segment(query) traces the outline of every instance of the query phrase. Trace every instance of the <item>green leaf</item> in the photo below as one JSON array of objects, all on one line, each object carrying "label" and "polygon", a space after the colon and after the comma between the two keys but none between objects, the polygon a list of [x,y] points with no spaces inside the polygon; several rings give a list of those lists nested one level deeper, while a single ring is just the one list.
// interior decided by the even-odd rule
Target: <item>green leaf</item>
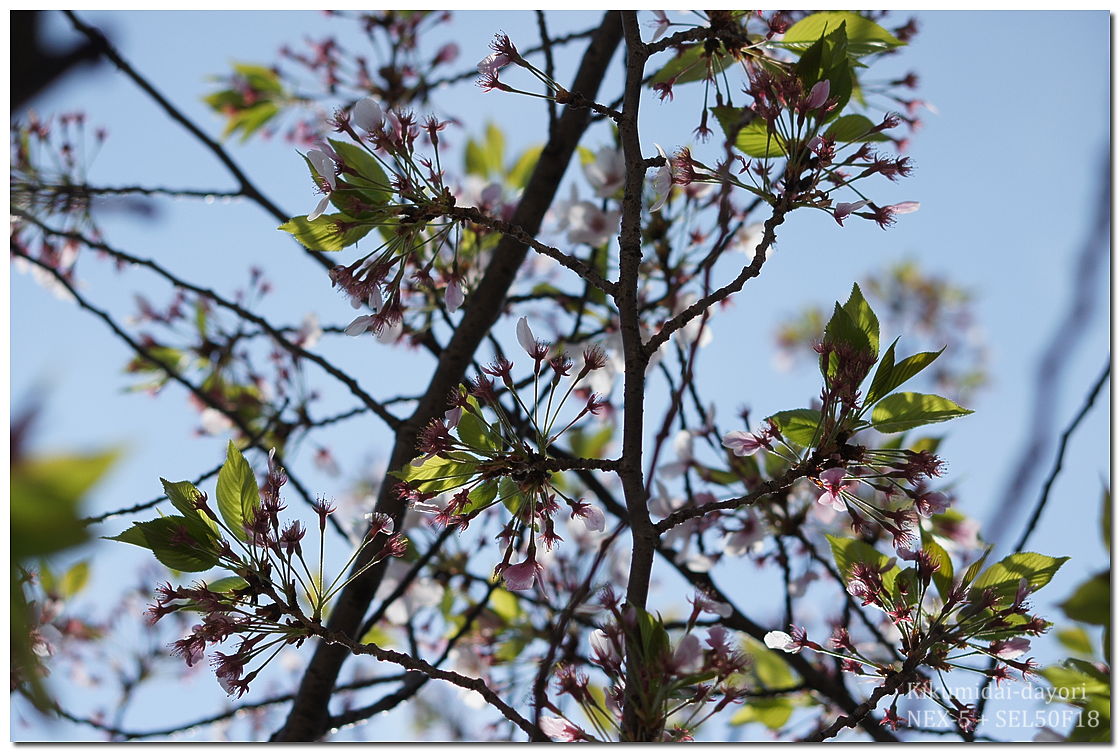
[{"label": "green leaf", "polygon": [[954,572],[952,560],[948,553],[930,537],[924,542],[922,547],[930,556],[935,565],[938,565],[938,569],[934,571],[932,577],[935,585],[942,598],[947,598],[952,588]]},{"label": "green leaf", "polygon": [[203,496],[202,492],[188,481],[172,482],[160,478],[164,491],[174,507],[188,519],[197,519],[203,521],[212,531],[216,535],[218,531],[217,524],[201,510],[194,508],[195,501]]},{"label": "green leaf", "polygon": [[251,88],[258,92],[276,94],[283,94],[283,87],[276,72],[270,68],[256,64],[244,63],[234,63],[233,68],[236,73],[245,79]]},{"label": "green leaf", "polygon": [[1076,703],[1082,708],[1082,712],[1068,737],[1069,742],[1112,743],[1111,724],[1111,697],[1091,695],[1084,702]]},{"label": "green leaf", "polygon": [[527,501],[525,497],[520,491],[515,483],[507,476],[504,476],[499,480],[497,497],[506,508],[514,515],[518,514],[521,508]]},{"label": "green leaf", "polygon": [[776,690],[785,689],[796,685],[797,683],[789,667],[778,653],[768,648],[762,643],[752,638],[744,638],[743,643],[744,651],[751,657],[750,670],[756,681],[765,689]]},{"label": "green leaf", "polygon": [[940,396],[908,392],[904,392],[891,395],[880,400],[872,412],[872,423],[874,428],[883,433],[893,433],[910,430],[916,427],[949,420],[973,413],[948,399]]},{"label": "green leaf", "polygon": [[606,422],[599,428],[589,435],[587,427],[578,427],[569,430],[567,434],[571,453],[576,456],[601,459],[614,434],[614,424]]},{"label": "green leaf", "polygon": [[517,622],[521,613],[520,603],[516,596],[503,588],[498,588],[491,592],[489,602],[490,607],[504,625],[508,626]]},{"label": "green leaf", "polygon": [[313,220],[308,220],[306,215],[294,217],[277,228],[282,231],[290,233],[303,245],[310,250],[330,252],[339,251],[356,243],[368,234],[374,227],[376,223],[370,220],[357,221],[348,215],[340,213],[320,216]]},{"label": "green leaf", "polygon": [[1003,603],[1010,603],[1014,597],[1021,579],[1027,579],[1032,592],[1044,587],[1069,557],[1051,557],[1031,552],[1024,552],[1010,555],[981,573],[972,583],[970,597],[975,600],[984,589],[993,588]]},{"label": "green leaf", "polygon": [[484,142],[472,139],[468,140],[465,152],[465,168],[468,173],[484,178],[499,175],[504,172],[504,135],[499,127],[491,122],[486,127]]},{"label": "green leaf", "polygon": [[495,451],[499,445],[491,434],[489,426],[482,420],[471,412],[464,410],[461,415],[457,427],[457,433],[462,442],[471,448],[481,451]]},{"label": "green leaf", "polygon": [[255,476],[250,466],[231,440],[227,446],[227,459],[219,471],[216,491],[218,511],[225,523],[240,540],[246,541],[245,524],[251,522],[253,514],[260,504],[259,490]]},{"label": "green leaf", "polygon": [[61,578],[58,585],[58,591],[61,596],[65,598],[70,598],[80,592],[86,585],[89,579],[90,566],[88,561],[80,561],[69,568]]},{"label": "green leaf", "polygon": [[[980,558],[973,562],[966,570],[962,578],[962,584],[968,586],[973,582],[982,569],[994,546],[989,546]],[[940,514],[935,517],[940,517]]]},{"label": "green leaf", "polygon": [[911,443],[908,449],[914,452],[920,452],[925,451],[935,455],[942,441],[943,437],[924,437]]},{"label": "green leaf", "polygon": [[88,532],[77,516],[82,499],[106,472],[119,455],[116,451],[82,455],[57,455],[24,459],[10,465],[10,553],[13,560],[21,561],[49,554],[80,544],[89,538]]},{"label": "green leaf", "polygon": [[415,488],[421,488],[426,492],[443,491],[466,484],[477,471],[477,461],[472,456],[465,453],[451,453],[448,458],[433,456],[426,458],[422,464],[417,466],[410,463],[391,474],[408,483]]},{"label": "green leaf", "polygon": [[869,353],[873,352],[872,345],[867,333],[845,308],[835,303],[833,314],[826,326],[824,337],[825,343],[846,344],[858,350]]},{"label": "green leaf", "polygon": [[890,141],[889,137],[873,130],[877,126],[870,119],[862,115],[854,114],[840,117],[832,123],[826,131],[825,135],[834,139],[839,143],[857,143]]},{"label": "green leaf", "polygon": [[820,38],[824,34],[844,24],[846,31],[848,53],[854,57],[861,57],[871,54],[884,52],[905,44],[888,31],[872,21],[851,11],[826,11],[812,14],[802,19],[789,28],[781,41],[781,45],[794,49],[806,49]]},{"label": "green leaf", "polygon": [[524,190],[544,148],[538,145],[526,149],[509,169],[506,176],[507,185],[515,189]]},{"label": "green leaf", "polygon": [[357,172],[357,176],[350,175],[344,171],[343,177],[358,186],[367,189],[367,193],[379,204],[385,203],[390,195],[390,185],[384,171],[376,158],[360,146],[344,141],[328,139],[331,146],[343,161],[346,166]]},{"label": "green leaf", "polygon": [[641,608],[633,607],[636,613],[642,654],[647,666],[657,665],[670,655],[670,639],[660,616],[656,617]]},{"label": "green leaf", "polygon": [[475,486],[468,494],[468,502],[460,514],[472,514],[489,506],[494,502],[497,496],[498,488],[498,480],[491,479]]},{"label": "green leaf", "polygon": [[1082,583],[1072,595],[1065,601],[1059,604],[1066,616],[1073,620],[1085,623],[1104,626],[1109,624],[1110,616],[1110,588],[1109,573],[1105,571],[1099,573]]},{"label": "green leaf", "polygon": [[[849,578],[852,566],[857,563],[863,563],[881,570],[889,563],[890,558],[870,545],[860,540],[829,535],[826,535],[831,547],[834,559],[838,569],[845,580]],[[897,565],[894,569],[898,569]]]},{"label": "green leaf", "polygon": [[246,580],[238,576],[228,576],[211,581],[206,584],[207,589],[216,593],[229,593],[234,590],[246,588],[248,584]]},{"label": "green leaf", "polygon": [[[106,538],[127,543],[151,550],[159,562],[172,569],[187,572],[199,572],[208,570],[217,564],[218,556],[212,540],[200,540],[194,536],[187,518],[175,515],[138,523],[116,536]],[[180,535],[184,529],[189,542],[180,542]]]},{"label": "green leaf", "polygon": [[811,446],[817,435],[821,415],[819,410],[807,409],[796,409],[777,412],[769,418],[776,423],[781,431],[783,437],[803,447]]},{"label": "green leaf", "polygon": [[865,334],[867,344],[873,356],[877,359],[879,352],[879,322],[874,312],[863,296],[858,284],[854,284],[848,300],[843,307],[854,325]]},{"label": "green leaf", "polygon": [[763,158],[774,158],[786,156],[786,147],[785,140],[779,133],[769,131],[766,122],[760,118],[756,118],[739,130],[734,144],[739,150],[752,157]]},{"label": "green leaf", "polygon": [[849,58],[846,23],[842,20],[826,33],[823,29],[814,42],[805,49],[795,67],[795,71],[807,91],[821,80],[828,80],[830,84],[829,99],[835,99],[837,103],[832,112],[824,117],[824,122],[838,117],[849,101],[853,88],[852,64]]},{"label": "green leaf", "polygon": [[1088,634],[1083,628],[1077,627],[1072,627],[1057,631],[1056,636],[1060,643],[1068,650],[1074,653],[1092,657],[1093,653],[1093,649],[1091,640]]},{"label": "green leaf", "polygon": [[1055,689],[1067,691],[1058,693],[1059,696],[1082,699],[1090,695],[1109,696],[1110,692],[1110,687],[1107,679],[1102,679],[1081,670],[1071,661],[1067,661],[1061,666],[1052,666],[1042,669],[1039,673],[1050,682]]},{"label": "green leaf", "polygon": [[649,86],[667,82],[675,78],[675,84],[685,83],[702,80],[708,77],[709,63],[713,73],[721,72],[734,62],[734,58],[722,49],[712,54],[707,51],[704,44],[695,44],[676,56],[658,71],[649,82]]},{"label": "green leaf", "polygon": [[739,710],[729,719],[729,723],[734,726],[750,723],[760,723],[772,730],[782,729],[789,720],[796,705],[789,697],[756,698],[747,700],[745,706]]},{"label": "green leaf", "polygon": [[873,378],[865,404],[870,405],[882,398],[923,370],[938,358],[945,348],[935,352],[924,352],[913,355],[896,364],[894,362],[894,351],[897,338],[885,354]]}]

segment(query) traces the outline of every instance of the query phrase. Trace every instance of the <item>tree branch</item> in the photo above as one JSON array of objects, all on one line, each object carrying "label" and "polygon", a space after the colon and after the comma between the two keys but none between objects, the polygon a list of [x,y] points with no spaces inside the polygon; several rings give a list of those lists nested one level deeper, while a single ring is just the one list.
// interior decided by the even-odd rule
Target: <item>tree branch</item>
[{"label": "tree branch", "polygon": [[[445,410],[447,394],[463,377],[479,345],[502,311],[504,299],[527,253],[527,247],[514,237],[503,236],[494,252],[484,276],[472,295],[472,304],[466,307],[460,324],[440,355],[440,361],[413,415],[397,428],[396,438],[388,466],[397,468],[415,457],[415,443],[420,428]],[[568,108],[562,115],[554,135],[545,146],[511,220],[531,234],[536,232],[555,196],[556,190],[590,119],[587,111]],[[328,719],[326,701],[347,653],[325,643],[317,648],[301,683],[300,689],[284,727],[273,734],[273,741],[315,740],[325,732]],[[593,95],[597,92],[620,38],[617,14],[608,11],[584,55],[571,90]],[[342,591],[332,609],[330,625],[333,630],[351,635],[359,627],[384,574],[383,563],[370,568]],[[380,489],[375,510],[388,514],[399,524],[406,510],[403,501],[392,492],[393,483],[385,482]],[[359,556],[353,567],[360,568],[369,563],[367,557]]]},{"label": "tree branch", "polygon": [[218,305],[255,324],[272,337],[276,344],[298,358],[306,359],[318,365],[325,371],[346,386],[350,392],[392,428],[399,427],[401,420],[363,390],[355,380],[318,354],[309,351],[287,339],[265,319],[249,311],[240,305],[224,298],[212,290],[195,285],[177,277],[152,260],[140,258],[111,247],[105,243],[88,238],[77,232],[66,232],[52,228],[33,216],[13,207],[12,214],[30,223],[48,235],[73,239],[122,261],[149,269],[177,287],[211,299]]}]

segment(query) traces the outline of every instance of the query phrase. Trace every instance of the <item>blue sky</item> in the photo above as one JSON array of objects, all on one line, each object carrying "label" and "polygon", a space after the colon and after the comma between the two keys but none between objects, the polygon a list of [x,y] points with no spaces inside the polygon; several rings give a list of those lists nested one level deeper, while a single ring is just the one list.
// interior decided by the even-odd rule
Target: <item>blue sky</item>
[{"label": "blue sky", "polygon": [[[1016,538],[1022,519],[989,519],[1022,443],[1035,429],[1030,407],[1036,362],[1069,305],[1073,264],[1091,218],[1109,145],[1109,18],[1105,11],[920,13],[921,34],[903,55],[882,62],[880,78],[915,70],[921,75],[920,96],[936,105],[908,152],[919,167],[911,179],[883,186],[882,203],[917,199],[923,206],[886,233],[866,221],[840,228],[822,212],[788,220],[762,278],[750,284],[733,307],[715,317],[702,387],[726,414],[747,402],[757,416],[802,404],[818,389],[811,369],[780,375],[771,366],[773,325],[808,302],[823,305],[846,295],[852,280],[897,259],[911,258],[971,289],[991,353],[991,385],[970,405],[977,413],[952,425],[943,447],[963,510]],[[130,355],[90,315],[51,297],[24,275],[12,273],[11,392],[14,407],[30,393],[44,393],[46,408],[36,441],[43,450],[121,445],[126,455],[89,502],[90,513],[130,505],[158,495],[158,477],[191,478],[220,460],[223,440],[193,438],[197,418],[174,389],[159,399],[122,392],[121,368]],[[154,256],[176,272],[227,293],[244,284],[249,264],[261,264],[278,290],[261,310],[280,322],[297,324],[306,312],[316,311],[324,323],[346,324],[352,309],[325,284],[307,285],[308,262],[256,206],[163,201],[158,225],[114,215],[103,222],[110,243],[141,256]],[[105,29],[127,58],[189,115],[215,135],[221,127],[201,103],[208,75],[224,73],[232,61],[270,62],[280,44],[336,31],[345,25],[311,12],[254,13],[86,12],[80,15]],[[91,182],[229,189],[232,182],[209,153],[167,121],[133,85],[106,65],[91,73],[73,75],[34,105],[43,114],[81,108],[111,135],[90,173]],[[1108,400],[1101,399],[1075,437],[1032,549],[1073,557],[1038,602],[1039,608],[1064,598],[1076,583],[1109,561],[1095,529],[1102,483],[1109,483]],[[270,198],[294,215],[308,212],[315,200],[299,157],[281,141],[229,147]],[[1108,356],[1107,278],[1103,264],[1094,289],[1095,309],[1068,364],[1055,414],[1059,429],[1074,414]],[[539,142],[545,115],[537,103],[480,91],[469,84],[437,94],[436,105],[448,112],[484,113],[505,129],[510,151]],[[385,367],[384,350],[368,340],[324,339],[319,352],[354,369],[378,396],[409,392],[429,357],[393,350],[393,367]],[[459,13],[456,32],[438,30],[433,42],[456,38],[467,66],[486,54],[489,37],[500,28],[526,47],[538,38],[532,14]],[[122,290],[147,289],[151,299],[164,300],[168,292],[139,271],[119,275],[90,258],[79,265],[88,297],[122,317],[133,311]],[[647,97],[643,144],[686,145],[698,110],[681,103],[696,95],[681,88],[674,108]],[[379,426],[367,420],[340,425],[330,439],[343,468],[382,462],[389,445]],[[95,588],[110,587],[117,567],[136,568],[143,552],[108,543],[93,547]],[[342,482],[315,472],[307,450],[294,462],[315,491],[340,494]],[[556,33],[593,24],[594,16],[554,13]],[[64,19],[56,15],[53,28],[60,40],[73,38]],[[601,129],[583,142],[593,149],[609,139]],[[329,397],[321,411],[350,406],[346,399]],[[219,704],[220,693],[199,702],[200,713]],[[35,728],[24,738],[53,738],[55,731]],[[194,688],[216,689],[208,677],[195,677]],[[570,56],[560,62],[561,81],[574,64]],[[1027,490],[1024,507],[1037,498],[1038,482]],[[67,738],[86,738],[86,731],[65,728]],[[729,259],[718,268],[727,277],[735,271]],[[126,522],[118,519],[104,534],[115,534]],[[1037,461],[1049,468],[1052,450]]]}]

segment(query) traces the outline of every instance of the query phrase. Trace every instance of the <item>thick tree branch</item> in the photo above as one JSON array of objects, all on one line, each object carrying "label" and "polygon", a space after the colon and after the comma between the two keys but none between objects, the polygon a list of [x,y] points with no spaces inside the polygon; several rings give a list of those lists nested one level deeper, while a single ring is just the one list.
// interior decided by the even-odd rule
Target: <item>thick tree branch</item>
[{"label": "thick tree branch", "polygon": [[[388,466],[397,468],[415,457],[415,443],[420,428],[445,410],[447,394],[463,377],[480,343],[503,310],[504,300],[528,251],[526,246],[514,237],[502,236],[483,278],[475,290],[458,328],[440,355],[440,362],[412,416],[398,428]],[[533,235],[539,228],[578,143],[589,123],[589,112],[568,108],[561,117],[554,135],[545,146],[511,221]],[[272,736],[275,741],[315,740],[327,730],[327,699],[347,653],[333,646],[323,645],[318,647],[302,680],[297,698],[285,726]],[[572,90],[595,96],[620,39],[617,13],[608,12],[584,54]],[[354,635],[383,577],[384,565],[376,565],[349,584],[338,597],[332,610],[330,626],[335,631]],[[379,493],[376,508],[400,523],[405,511],[404,502],[393,493],[392,483],[385,482]],[[360,556],[354,567],[364,567],[369,562]]]}]

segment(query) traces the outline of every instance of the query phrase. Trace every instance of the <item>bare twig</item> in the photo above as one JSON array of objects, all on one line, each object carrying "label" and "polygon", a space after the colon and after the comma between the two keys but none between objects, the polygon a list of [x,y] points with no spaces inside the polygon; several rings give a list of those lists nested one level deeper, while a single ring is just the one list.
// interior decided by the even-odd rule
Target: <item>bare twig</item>
[{"label": "bare twig", "polygon": [[375,414],[393,428],[399,427],[401,421],[361,388],[355,380],[321,356],[305,349],[286,338],[266,320],[234,302],[228,300],[212,290],[195,285],[180,278],[165,269],[155,261],[134,256],[76,232],[61,231],[47,225],[35,217],[17,209],[12,209],[12,213],[49,235],[73,239],[122,261],[149,269],[175,286],[208,298],[220,306],[231,311],[244,320],[252,322],[268,333],[279,346],[298,358],[306,359],[317,364],[325,371],[343,384]]}]

